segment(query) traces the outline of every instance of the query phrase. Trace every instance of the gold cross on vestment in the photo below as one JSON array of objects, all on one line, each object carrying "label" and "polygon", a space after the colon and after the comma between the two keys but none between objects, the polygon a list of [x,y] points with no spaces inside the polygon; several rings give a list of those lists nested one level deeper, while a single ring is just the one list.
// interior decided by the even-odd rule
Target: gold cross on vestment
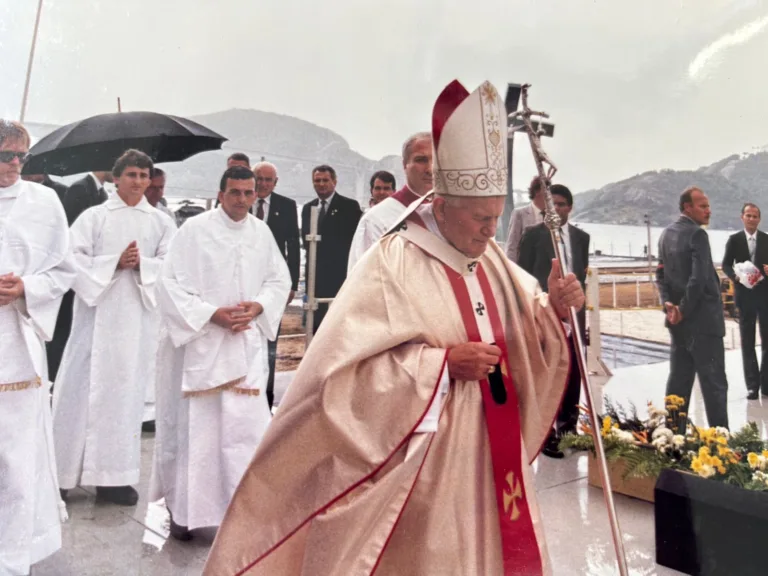
[{"label": "gold cross on vestment", "polygon": [[507,488],[505,488],[503,494],[504,512],[509,515],[509,516],[512,521],[516,521],[520,516],[520,511],[517,504],[517,499],[523,499],[522,488],[520,481],[515,478],[514,472],[509,472],[506,477]]}]

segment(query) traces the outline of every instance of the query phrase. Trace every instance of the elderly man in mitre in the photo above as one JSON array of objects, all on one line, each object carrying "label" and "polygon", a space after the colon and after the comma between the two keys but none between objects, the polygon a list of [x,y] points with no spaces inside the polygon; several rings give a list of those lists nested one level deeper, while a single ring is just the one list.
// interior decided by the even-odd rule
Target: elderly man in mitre
[{"label": "elderly man in mitre", "polygon": [[219,526],[237,486],[271,420],[266,394],[269,373],[268,358],[268,339],[275,339],[291,286],[290,272],[268,225],[248,212],[256,197],[254,174],[247,168],[236,166],[227,169],[220,182],[219,207],[189,220],[171,244],[160,281],[159,298],[166,335],[159,353],[157,389],[157,431],[150,500],[164,498],[171,515],[171,534],[179,540],[188,540],[194,528]]},{"label": "elderly man in mitre", "polygon": [[530,467],[553,423],[567,381],[569,354],[562,322],[570,305],[583,306],[584,295],[575,277],[560,278],[556,264],[549,280],[550,295],[542,294],[536,280],[509,261],[493,241],[506,193],[506,118],[503,101],[489,82],[470,94],[455,81],[438,98],[433,113],[436,193],[432,202],[411,206],[402,223],[363,256],[352,272],[307,353],[228,510],[205,568],[206,576],[239,574],[324,575],[370,574],[384,575],[513,574],[537,575],[550,573]]},{"label": "elderly man in mitre", "polygon": [[31,566],[61,548],[60,515],[65,514],[58,492],[51,425],[50,398],[44,343],[52,338],[62,297],[74,281],[75,271],[69,247],[69,235],[65,213],[54,191],[45,186],[20,179],[21,168],[28,155],[31,137],[21,124],[0,119],[0,575],[28,575]]},{"label": "elderly man in mitre", "polygon": [[61,490],[69,490],[79,485],[96,486],[98,499],[131,507],[138,502],[138,493],[132,485],[138,484],[140,475],[140,443],[145,391],[148,381],[154,382],[158,337],[155,289],[164,257],[177,227],[170,217],[151,206],[143,194],[150,183],[153,163],[149,156],[137,150],[128,150],[114,163],[113,174],[118,192],[104,203],[85,210],[72,225],[71,236],[77,271],[72,331],[66,346],[54,388],[53,418],[57,465]]}]

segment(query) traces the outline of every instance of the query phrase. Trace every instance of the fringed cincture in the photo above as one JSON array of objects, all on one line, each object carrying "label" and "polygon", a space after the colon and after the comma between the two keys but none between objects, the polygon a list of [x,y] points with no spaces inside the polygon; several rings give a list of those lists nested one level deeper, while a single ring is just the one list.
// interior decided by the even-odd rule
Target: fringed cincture
[{"label": "fringed cincture", "polygon": [[197,397],[229,391],[239,394],[250,396],[256,396],[260,395],[260,389],[254,389],[238,388],[237,386],[245,382],[246,377],[242,377],[237,379],[213,388],[199,391],[184,391],[184,398]]},{"label": "fringed cincture", "polygon": [[0,392],[4,392],[19,391],[37,387],[41,386],[42,382],[41,377],[37,377],[33,380],[13,383],[4,384],[0,384]]}]

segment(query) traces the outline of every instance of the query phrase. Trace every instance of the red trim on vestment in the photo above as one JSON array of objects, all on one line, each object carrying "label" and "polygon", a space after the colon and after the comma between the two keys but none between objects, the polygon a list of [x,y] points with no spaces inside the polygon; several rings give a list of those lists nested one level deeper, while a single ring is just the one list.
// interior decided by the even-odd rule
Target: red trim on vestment
[{"label": "red trim on vestment", "polygon": [[[423,458],[405,501],[380,552],[376,562],[369,576],[373,576],[380,564],[382,558],[401,518],[408,503],[412,495],[419,477],[423,468],[435,437],[435,433],[432,433],[432,437],[431,437]],[[446,369],[444,364],[443,370]]]},{"label": "red trim on vestment", "polygon": [[448,350],[446,350],[443,361],[442,366],[435,384],[432,396],[420,418],[407,435],[400,441],[392,452],[371,472],[352,485],[330,501],[325,505],[310,515],[295,528],[284,537],[275,545],[244,568],[236,573],[236,576],[242,576],[267,556],[276,550],[291,537],[295,534],[307,523],[330,508],[337,502],[365,482],[375,476],[402,447],[412,436],[428,412],[435,397],[438,391],[441,378],[447,362]]},{"label": "red trim on vestment", "polygon": [[[493,294],[482,264],[478,264],[477,273],[496,343],[502,352],[500,360],[502,376],[507,395],[506,403],[500,405],[493,399],[488,378],[480,381],[485,418],[490,447],[500,532],[503,563],[505,576],[538,576],[543,574],[543,565],[527,499],[523,471],[521,421],[517,393],[512,377],[506,345],[506,337]],[[456,297],[469,340],[475,342],[482,341],[468,289],[462,276],[448,266],[444,266]]]}]

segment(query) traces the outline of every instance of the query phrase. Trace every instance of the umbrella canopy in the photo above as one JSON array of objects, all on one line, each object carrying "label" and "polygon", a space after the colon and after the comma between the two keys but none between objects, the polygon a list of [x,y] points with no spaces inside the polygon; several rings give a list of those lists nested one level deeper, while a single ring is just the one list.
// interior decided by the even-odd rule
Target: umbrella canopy
[{"label": "umbrella canopy", "polygon": [[181,161],[201,152],[220,149],[226,138],[193,121],[179,117],[151,112],[126,112],[93,116],[59,128],[39,141],[30,150],[31,157],[23,168],[23,174],[50,174],[63,176],[92,171],[110,171],[116,161],[127,149],[134,148],[146,153],[157,163]]}]

